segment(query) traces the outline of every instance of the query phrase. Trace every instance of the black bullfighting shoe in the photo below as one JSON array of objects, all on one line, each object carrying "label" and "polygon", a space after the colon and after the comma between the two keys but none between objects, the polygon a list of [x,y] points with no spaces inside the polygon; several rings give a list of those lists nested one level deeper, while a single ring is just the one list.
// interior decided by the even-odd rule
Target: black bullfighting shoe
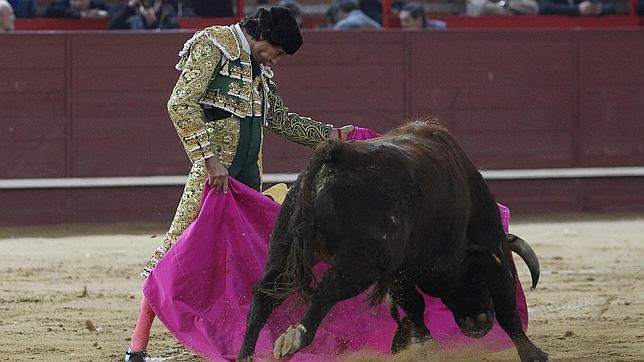
[{"label": "black bullfighting shoe", "polygon": [[128,348],[128,350],[125,355],[124,360],[124,362],[146,362],[148,356],[146,352],[144,351],[135,352]]}]

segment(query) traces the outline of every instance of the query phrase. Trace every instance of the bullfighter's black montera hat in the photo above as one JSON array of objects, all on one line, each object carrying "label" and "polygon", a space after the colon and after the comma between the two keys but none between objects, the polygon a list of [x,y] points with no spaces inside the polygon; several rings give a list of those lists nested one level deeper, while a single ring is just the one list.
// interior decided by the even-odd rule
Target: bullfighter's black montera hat
[{"label": "bullfighter's black montera hat", "polygon": [[274,6],[269,11],[260,8],[256,15],[259,20],[261,29],[263,28],[262,34],[263,40],[267,41],[274,46],[282,48],[288,55],[293,55],[301,46],[303,42],[299,27],[297,22],[287,7]]}]

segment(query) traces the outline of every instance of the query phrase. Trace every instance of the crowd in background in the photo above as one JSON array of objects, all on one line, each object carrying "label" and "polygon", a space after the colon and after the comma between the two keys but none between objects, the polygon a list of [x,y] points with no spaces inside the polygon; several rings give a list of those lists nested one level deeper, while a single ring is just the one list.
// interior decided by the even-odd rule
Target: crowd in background
[{"label": "crowd in background", "polygon": [[179,28],[178,17],[234,17],[234,0],[124,0],[121,4],[116,1],[107,2],[104,0],[0,0],[0,32],[13,30],[14,18],[36,18],[81,19],[108,19],[108,29],[144,30],[163,29],[174,29]]},{"label": "crowd in background", "polygon": [[[14,30],[14,19],[19,18],[53,18],[76,19],[90,18],[108,20],[108,29],[142,30],[173,29],[179,28],[178,18],[203,17],[234,17],[236,13],[236,0],[125,0],[121,3],[116,0],[0,0],[0,32],[9,32]],[[434,11],[437,4],[453,3],[452,1],[432,0],[393,0],[392,11],[399,19],[401,29],[416,29],[443,30],[447,28],[445,22],[430,18],[432,14],[451,15],[484,16],[550,15],[583,16],[598,16],[628,13],[629,0],[462,0],[464,6],[455,10]],[[301,26],[305,27],[304,16],[315,15],[325,20],[316,24],[316,28],[325,28],[338,30],[357,29],[376,29],[382,27],[382,4],[380,0],[320,0],[315,2],[308,0],[304,6],[296,0],[246,0],[247,10],[278,5],[288,7],[298,20]],[[638,13],[644,16],[644,0],[638,0]],[[310,8],[320,9],[321,5],[325,7],[325,14],[315,14]]]},{"label": "crowd in background", "polygon": [[[629,0],[462,0],[463,7],[453,6],[449,9],[445,9],[446,2],[454,5],[454,1],[430,0],[393,0],[392,5],[392,11],[399,19],[401,28],[408,29],[418,29],[441,30],[446,29],[446,22],[429,18],[432,14],[451,15],[482,16],[551,15],[582,16],[598,16],[616,14],[628,14]],[[327,9],[324,23],[317,27],[341,30],[363,28],[380,28],[382,24],[382,4],[380,0],[327,0],[330,4]],[[303,7],[294,0],[258,0],[260,6],[280,5],[287,6],[298,15],[303,13]],[[639,0],[639,14],[644,16],[644,0]]]}]

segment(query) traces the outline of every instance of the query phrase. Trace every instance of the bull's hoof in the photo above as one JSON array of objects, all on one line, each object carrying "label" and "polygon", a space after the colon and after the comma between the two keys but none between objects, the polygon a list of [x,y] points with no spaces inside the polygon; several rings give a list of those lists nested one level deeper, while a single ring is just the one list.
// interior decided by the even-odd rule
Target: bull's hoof
[{"label": "bull's hoof", "polygon": [[522,358],[522,362],[552,362],[548,355],[544,355],[546,356],[536,356],[532,358],[530,358],[523,360]]},{"label": "bull's hoof", "polygon": [[486,335],[492,328],[494,323],[494,319],[491,313],[481,313],[473,317],[466,317],[459,320],[459,326],[464,335],[473,338],[480,338]]},{"label": "bull's hoof", "polygon": [[407,348],[411,342],[412,325],[406,316],[401,322],[398,327],[395,333],[392,341],[391,350],[392,354],[396,354]]},{"label": "bull's hoof", "polygon": [[427,342],[433,340],[428,330],[424,325],[414,326],[412,322],[406,317],[401,321],[397,330],[396,331],[393,339],[391,349],[393,355],[406,349],[411,346],[419,346],[423,345]]},{"label": "bull's hoof", "polygon": [[423,335],[425,336],[421,336],[415,337],[415,336],[411,338],[411,344],[414,345],[424,345],[426,342],[431,341],[433,340],[431,336],[429,335]]},{"label": "bull's hoof", "polygon": [[289,326],[285,333],[284,333],[276,340],[273,351],[273,357],[277,359],[287,356],[296,352],[301,348],[302,344],[302,337],[305,332],[306,334],[306,328],[300,324],[296,326]]},{"label": "bull's hoof", "polygon": [[537,348],[536,351],[532,351],[532,352],[524,355],[520,355],[521,361],[524,362],[550,362],[552,361],[549,357],[547,353],[544,352]]},{"label": "bull's hoof", "polygon": [[235,362],[252,362],[253,360],[253,356],[246,356],[248,357],[244,357],[240,358],[241,357],[236,358]]}]

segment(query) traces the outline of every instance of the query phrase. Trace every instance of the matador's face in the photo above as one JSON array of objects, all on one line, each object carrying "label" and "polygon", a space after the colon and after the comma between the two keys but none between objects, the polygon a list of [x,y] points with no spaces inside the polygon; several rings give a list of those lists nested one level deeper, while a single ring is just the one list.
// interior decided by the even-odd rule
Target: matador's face
[{"label": "matador's face", "polygon": [[271,44],[265,40],[257,41],[251,43],[251,52],[254,59],[258,62],[262,64],[269,65],[273,65],[277,63],[286,53],[284,50]]}]

